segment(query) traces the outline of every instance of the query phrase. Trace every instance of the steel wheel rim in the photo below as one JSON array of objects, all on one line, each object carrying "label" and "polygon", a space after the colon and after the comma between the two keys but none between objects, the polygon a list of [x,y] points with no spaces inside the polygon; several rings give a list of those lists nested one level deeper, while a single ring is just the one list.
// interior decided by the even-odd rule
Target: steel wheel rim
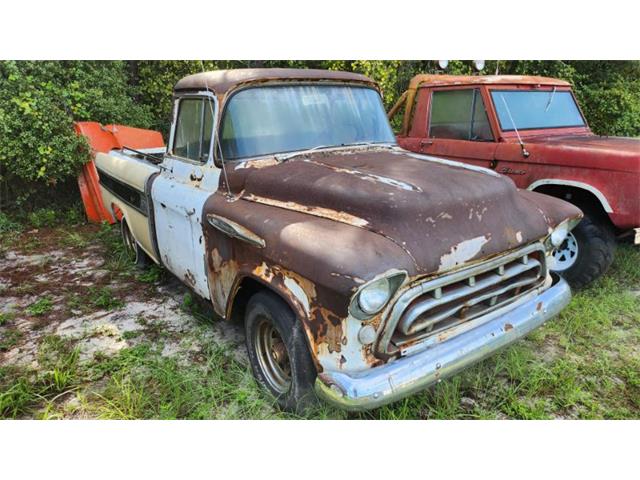
[{"label": "steel wheel rim", "polygon": [[551,270],[556,271],[565,271],[574,265],[577,260],[579,247],[578,248],[578,243],[574,235],[570,232],[567,237],[559,248],[554,250],[551,255],[552,261]]},{"label": "steel wheel rim", "polygon": [[263,318],[260,318],[254,334],[254,343],[258,360],[261,370],[270,386],[279,394],[283,394],[287,392],[291,383],[291,370],[289,357],[283,340],[276,328],[270,322]]}]

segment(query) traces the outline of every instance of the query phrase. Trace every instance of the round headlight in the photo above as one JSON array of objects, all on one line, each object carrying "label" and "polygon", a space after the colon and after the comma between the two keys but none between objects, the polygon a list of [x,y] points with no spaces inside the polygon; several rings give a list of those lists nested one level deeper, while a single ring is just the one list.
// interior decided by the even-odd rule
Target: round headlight
[{"label": "round headlight", "polygon": [[361,290],[358,297],[358,303],[363,312],[371,315],[380,311],[385,305],[389,299],[391,292],[390,284],[387,278],[382,278],[368,285]]},{"label": "round headlight", "polygon": [[561,246],[568,234],[569,228],[568,224],[565,222],[556,227],[551,234],[550,239],[552,245],[557,248]]}]

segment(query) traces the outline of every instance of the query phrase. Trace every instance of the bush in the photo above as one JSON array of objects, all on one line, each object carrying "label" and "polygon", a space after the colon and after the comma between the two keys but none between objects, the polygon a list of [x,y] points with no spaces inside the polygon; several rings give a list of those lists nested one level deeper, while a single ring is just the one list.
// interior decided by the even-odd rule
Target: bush
[{"label": "bush", "polygon": [[121,123],[143,127],[149,126],[153,121],[149,108],[134,101],[138,93],[131,83],[128,65],[124,62],[46,61],[2,61],[0,65],[0,179],[4,198],[0,198],[0,207],[10,204],[20,205],[32,200],[34,195],[56,187],[60,182],[75,177],[79,168],[89,157],[89,149],[85,140],[74,133],[73,121],[92,120],[104,123]]},{"label": "bush", "polygon": [[[407,87],[410,79],[414,74],[440,72],[436,61],[404,61],[328,60],[324,61],[163,61],[102,62],[96,61],[0,61],[0,210],[8,205],[49,207],[52,201],[79,199],[75,178],[80,165],[89,158],[89,150],[85,141],[73,133],[73,121],[91,120],[103,123],[119,123],[158,130],[167,135],[170,122],[172,88],[181,77],[204,70],[232,68],[267,67],[319,68],[359,72],[370,76],[380,83],[386,108],[390,108]],[[484,73],[541,75],[561,78],[571,82],[587,119],[595,133],[608,135],[640,136],[640,61],[487,61]],[[474,70],[471,61],[450,61],[446,74],[473,74]],[[35,195],[46,191],[48,195]]]}]

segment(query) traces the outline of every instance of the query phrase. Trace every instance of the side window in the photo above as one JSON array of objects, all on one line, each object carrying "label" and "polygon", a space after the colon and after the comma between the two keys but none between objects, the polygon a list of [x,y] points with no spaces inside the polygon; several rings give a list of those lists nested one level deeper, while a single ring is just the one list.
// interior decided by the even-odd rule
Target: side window
[{"label": "side window", "polygon": [[479,141],[492,141],[493,139],[482,97],[478,89],[466,89],[463,90],[433,91],[432,96],[429,136],[433,138],[440,138]]},{"label": "side window", "polygon": [[177,156],[201,162],[207,162],[209,155],[213,126],[213,103],[210,99],[198,98],[186,98],[179,101],[173,149],[173,154]]}]

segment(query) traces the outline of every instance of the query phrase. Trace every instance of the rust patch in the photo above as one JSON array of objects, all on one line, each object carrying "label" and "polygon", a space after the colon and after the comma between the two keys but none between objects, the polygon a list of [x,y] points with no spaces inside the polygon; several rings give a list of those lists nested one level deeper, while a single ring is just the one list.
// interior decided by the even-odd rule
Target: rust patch
[{"label": "rust patch", "polygon": [[508,323],[507,322],[504,326],[504,331],[507,332],[513,329],[514,328],[512,324]]},{"label": "rust patch", "polygon": [[323,207],[309,206],[290,201],[282,201],[250,194],[248,194],[243,197],[246,200],[289,210],[297,211],[303,213],[344,223],[358,227],[364,227],[368,225],[367,220],[358,217],[345,212],[338,211]]},{"label": "rust patch", "polygon": [[188,268],[185,274],[184,279],[185,283],[191,287],[194,287],[196,282],[194,275]]},{"label": "rust patch", "polygon": [[213,268],[209,275],[210,283],[210,287],[212,295],[212,301],[217,314],[224,315],[229,297],[233,288],[236,279],[238,275],[238,268],[237,263],[233,260],[224,261],[215,247],[211,252],[211,260]]}]

